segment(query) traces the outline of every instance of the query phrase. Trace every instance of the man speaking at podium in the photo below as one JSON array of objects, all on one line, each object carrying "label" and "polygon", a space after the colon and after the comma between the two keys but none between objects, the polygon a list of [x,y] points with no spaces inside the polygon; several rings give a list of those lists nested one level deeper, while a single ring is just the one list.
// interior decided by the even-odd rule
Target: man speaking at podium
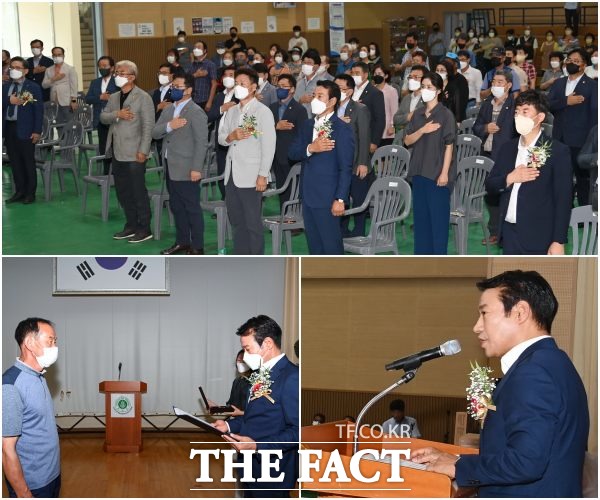
[{"label": "man speaking at podium", "polygon": [[[278,470],[271,471],[271,477],[277,477],[283,472],[283,481],[242,483],[245,498],[262,497],[289,497],[289,490],[294,488],[298,475],[299,407],[299,370],[281,351],[281,329],[275,321],[263,314],[250,319],[237,330],[241,345],[244,350],[244,361],[254,372],[249,379],[251,384],[249,400],[243,416],[226,422],[221,420],[213,424],[221,431],[230,431],[238,443],[225,436],[237,450],[282,450],[282,455]],[[252,456],[252,478],[261,477],[261,466],[258,453]]]},{"label": "man speaking at podium", "polygon": [[582,381],[567,354],[558,348],[551,334],[551,326],[558,308],[558,303],[548,282],[536,272],[510,271],[476,284],[482,293],[479,304],[479,319],[473,328],[487,357],[499,357],[504,375],[493,393],[480,435],[480,454],[457,456],[441,452],[434,448],[414,450],[411,457],[413,461],[427,464],[427,470],[444,474],[455,479],[459,487],[478,487],[480,497],[581,497],[583,465],[589,427],[588,403]]}]

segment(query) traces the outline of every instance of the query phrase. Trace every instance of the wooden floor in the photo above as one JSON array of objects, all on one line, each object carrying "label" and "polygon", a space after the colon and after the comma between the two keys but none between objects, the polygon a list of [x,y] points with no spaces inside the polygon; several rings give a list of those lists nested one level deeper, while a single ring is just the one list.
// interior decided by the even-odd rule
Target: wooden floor
[{"label": "wooden floor", "polygon": [[[61,497],[196,497],[205,498],[210,497],[227,498],[235,496],[235,492],[216,488],[234,488],[231,483],[220,484],[219,480],[223,474],[223,459],[216,460],[211,458],[210,475],[215,479],[215,483],[196,483],[195,478],[199,476],[199,460],[189,458],[191,448],[202,449],[229,448],[224,444],[190,444],[190,441],[215,441],[196,433],[143,433],[143,450],[139,453],[104,453],[103,448],[104,434],[97,433],[81,434],[60,435],[62,480]],[[3,497],[8,497],[6,487],[3,481]],[[199,492],[190,490],[199,487]]]}]

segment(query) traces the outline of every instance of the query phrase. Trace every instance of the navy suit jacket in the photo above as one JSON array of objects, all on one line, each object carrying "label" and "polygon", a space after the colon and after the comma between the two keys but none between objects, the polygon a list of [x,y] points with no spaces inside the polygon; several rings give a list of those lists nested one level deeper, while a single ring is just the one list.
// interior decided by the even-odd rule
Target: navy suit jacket
[{"label": "navy suit jacket", "polygon": [[[28,140],[33,133],[42,134],[44,108],[42,91],[40,86],[32,80],[24,79],[21,92],[27,91],[31,93],[36,101],[23,106],[19,106],[17,113],[17,135],[20,140]],[[12,81],[3,83],[2,90],[2,119],[3,131],[6,131],[5,122],[9,103],[9,96],[8,94]]]},{"label": "navy suit jacket", "polygon": [[[33,71],[34,70],[33,57],[29,57],[26,61],[27,66],[29,70],[26,76],[27,79],[34,81],[39,85],[42,91],[43,99],[44,102],[49,101],[50,97],[50,88],[46,89],[41,88],[42,82],[45,76],[45,72],[34,74]],[[54,65],[53,59],[46,56],[42,55],[39,64],[47,68],[48,68]]]},{"label": "navy suit jacket", "polygon": [[584,74],[575,88],[574,93],[584,97],[585,101],[581,104],[569,106],[565,94],[566,86],[568,78],[559,78],[550,88],[548,96],[549,109],[554,114],[553,131],[553,137],[569,146],[580,148],[584,144],[590,129],[597,124],[598,100],[598,82]]},{"label": "navy suit jacket", "polygon": [[[242,417],[233,419],[228,422],[231,432],[237,434],[250,437],[257,442],[257,450],[282,450],[283,456],[280,462],[279,470],[271,470],[271,477],[277,477],[281,473],[285,474],[283,481],[266,483],[244,483],[244,487],[250,489],[290,489],[294,488],[298,475],[299,423],[299,369],[284,356],[275,365],[270,371],[271,385],[273,403],[264,397],[249,401]],[[253,457],[253,477],[260,477],[261,463],[256,453]],[[264,492],[259,496],[283,496],[281,491],[272,491],[273,495],[269,495]]]},{"label": "navy suit jacket", "polygon": [[480,455],[463,455],[456,464],[456,481],[459,486],[479,486],[479,497],[581,497],[583,464],[588,437],[589,419],[587,398],[582,381],[567,354],[558,348],[553,338],[539,340],[524,351],[498,384],[492,397],[496,410],[489,410],[480,436]]},{"label": "navy suit jacket", "polygon": [[369,82],[367,84],[360,97],[359,102],[367,106],[371,115],[370,130],[371,128],[371,143],[374,144],[379,145],[382,139],[383,133],[385,129],[386,122],[384,97],[383,93]]},{"label": "navy suit jacket", "polygon": [[[299,133],[301,125],[309,118],[305,107],[299,103],[292,97],[287,105],[283,115],[282,120],[286,120],[293,124],[294,128],[290,130],[276,130],[276,138],[277,138],[275,155],[274,159],[274,163],[283,164],[291,164],[295,163],[288,158],[288,151],[295,138]],[[274,115],[275,124],[280,121],[279,116],[279,109],[280,101],[272,103],[269,107]]]},{"label": "navy suit jacket", "polygon": [[[228,147],[220,145],[218,142],[218,132],[219,126],[222,116],[220,112],[220,107],[224,104],[225,95],[223,91],[217,92],[214,98],[212,106],[207,114],[208,123],[210,127],[214,122],[215,134],[215,147],[217,150],[221,149],[227,152]],[[234,96],[232,99],[233,102],[238,103],[239,101]]]},{"label": "navy suit jacket", "polygon": [[[155,114],[155,122],[157,122],[160,117],[162,110],[157,110],[157,106],[161,103],[161,92],[160,88],[156,88],[153,92],[151,96],[154,104]],[[171,95],[171,86],[166,93],[163,101],[172,102]]]},{"label": "navy suit jacket", "polygon": [[335,142],[335,148],[330,151],[318,153],[307,156],[307,148],[313,141],[314,118],[306,121],[302,124],[296,137],[290,147],[289,158],[295,162],[302,161],[300,193],[304,205],[313,208],[330,208],[334,200],[341,199],[348,201],[349,191],[351,182],[355,143],[352,130],[350,126],[338,118],[334,112],[330,119],[332,123],[332,138]]},{"label": "navy suit jacket", "polygon": [[[513,95],[509,94],[500,112],[496,122],[500,130],[493,135],[491,159],[497,161],[498,156],[501,146],[510,140],[518,136],[515,126],[514,118],[515,106]],[[473,127],[473,133],[482,140],[482,144],[485,143],[489,135],[486,129],[487,124],[492,123],[493,103],[494,96],[490,96],[482,102],[481,107]]]},{"label": "navy suit jacket", "polygon": [[[547,249],[552,242],[566,243],[572,204],[572,168],[569,148],[561,143],[541,134],[537,142],[538,146],[547,141],[552,142],[551,153],[545,165],[540,168],[540,175],[536,180],[520,184],[518,195],[516,231],[521,245],[529,250]],[[492,193],[500,193],[500,216],[499,237],[502,233],[502,228],[507,211],[513,185],[506,187],[506,177],[514,170],[520,136],[504,144],[500,150],[498,158],[486,181],[486,189]]]},{"label": "navy suit jacket", "polygon": [[[92,80],[85,98],[85,103],[93,105],[93,127],[97,128],[99,122],[100,114],[108,103],[108,101],[104,101],[99,98],[102,93],[102,77]],[[121,90],[116,85],[113,76],[109,80],[107,87],[107,93],[112,94]]]}]

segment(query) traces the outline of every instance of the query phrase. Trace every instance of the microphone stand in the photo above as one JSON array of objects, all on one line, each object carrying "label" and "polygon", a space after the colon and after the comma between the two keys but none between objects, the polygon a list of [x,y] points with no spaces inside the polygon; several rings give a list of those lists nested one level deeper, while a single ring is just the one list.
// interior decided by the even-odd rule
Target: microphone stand
[{"label": "microphone stand", "polygon": [[363,417],[372,406],[390,392],[399,386],[408,383],[415,378],[418,367],[408,371],[396,382],[372,398],[363,408],[357,417],[355,427],[355,432],[353,446],[353,454],[356,454],[358,450],[358,441],[360,429],[360,424]]}]

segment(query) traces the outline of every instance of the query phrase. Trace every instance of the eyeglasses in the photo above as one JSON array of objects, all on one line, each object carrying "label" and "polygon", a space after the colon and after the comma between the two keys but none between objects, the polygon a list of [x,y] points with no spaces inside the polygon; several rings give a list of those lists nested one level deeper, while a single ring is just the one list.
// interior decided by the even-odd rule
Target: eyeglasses
[{"label": "eyeglasses", "polygon": [[582,61],[580,60],[574,60],[570,58],[565,59],[565,64],[574,63],[572,64],[581,65],[582,63]]},{"label": "eyeglasses", "polygon": [[116,71],[115,74],[117,76],[130,76],[134,74],[120,71]]},{"label": "eyeglasses", "polygon": [[283,86],[279,85],[278,88],[290,90],[289,89],[293,88],[290,86]]},{"label": "eyeglasses", "polygon": [[171,87],[172,89],[176,89],[185,91],[188,87],[184,86],[176,86],[172,85]]}]

